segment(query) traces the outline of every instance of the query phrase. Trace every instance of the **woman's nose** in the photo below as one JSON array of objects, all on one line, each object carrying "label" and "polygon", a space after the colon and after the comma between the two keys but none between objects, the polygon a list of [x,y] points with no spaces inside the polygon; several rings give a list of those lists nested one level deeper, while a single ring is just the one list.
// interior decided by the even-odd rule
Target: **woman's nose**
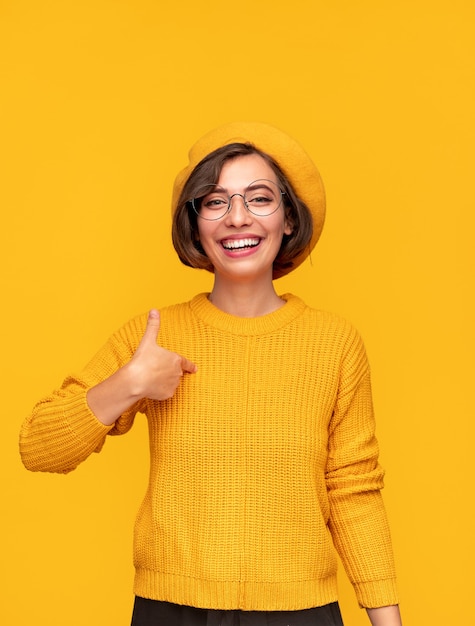
[{"label": "woman's nose", "polygon": [[228,223],[229,223],[235,226],[241,226],[252,222],[252,215],[248,210],[246,206],[245,200],[243,195],[239,194],[233,194],[230,198],[230,209],[226,216]]}]

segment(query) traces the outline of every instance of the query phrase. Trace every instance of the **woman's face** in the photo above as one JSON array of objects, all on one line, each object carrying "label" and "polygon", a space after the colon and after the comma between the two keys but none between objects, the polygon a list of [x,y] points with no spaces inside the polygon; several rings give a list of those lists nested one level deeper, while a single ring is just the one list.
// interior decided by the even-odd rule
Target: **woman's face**
[{"label": "woman's face", "polygon": [[[279,251],[284,234],[291,235],[291,228],[285,218],[283,201],[275,212],[269,215],[257,216],[250,212],[245,206],[241,195],[235,195],[232,199],[231,210],[218,220],[208,221],[198,217],[198,231],[201,244],[213,266],[216,277],[233,281],[251,280],[264,277],[272,278],[273,263]],[[277,178],[269,164],[260,155],[252,154],[227,161],[222,168],[218,183],[231,197],[235,194],[243,194],[249,185],[256,180],[262,179],[271,181],[277,185]]]}]

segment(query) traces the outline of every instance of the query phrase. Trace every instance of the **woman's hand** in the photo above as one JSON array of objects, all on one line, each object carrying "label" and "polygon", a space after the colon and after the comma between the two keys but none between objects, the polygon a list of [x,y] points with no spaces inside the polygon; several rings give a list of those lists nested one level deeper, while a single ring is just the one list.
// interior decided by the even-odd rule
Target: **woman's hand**
[{"label": "woman's hand", "polygon": [[112,425],[123,412],[135,402],[145,397],[156,400],[165,400],[171,398],[174,394],[184,373],[195,373],[198,367],[186,358],[178,354],[163,348],[156,343],[160,326],[160,317],[158,311],[154,309],[149,314],[146,329],[139,345],[131,360],[108,378],[87,391],[87,401],[90,408],[100,422],[106,425]]},{"label": "woman's hand", "polygon": [[145,332],[139,345],[132,359],[123,369],[127,370],[129,380],[130,390],[136,399],[147,398],[158,400],[165,400],[172,397],[184,373],[195,373],[197,369],[196,365],[184,357],[161,347],[156,343],[160,326],[160,317],[158,311],[154,309],[150,311]]}]

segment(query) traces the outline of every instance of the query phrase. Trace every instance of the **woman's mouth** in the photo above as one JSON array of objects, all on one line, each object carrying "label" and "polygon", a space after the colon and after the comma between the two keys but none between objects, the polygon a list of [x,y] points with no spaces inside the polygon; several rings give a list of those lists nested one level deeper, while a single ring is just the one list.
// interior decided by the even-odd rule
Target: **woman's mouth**
[{"label": "woman's mouth", "polygon": [[240,250],[244,250],[256,247],[260,242],[260,238],[254,238],[232,239],[226,239],[221,242],[223,247],[227,250],[236,251]]}]

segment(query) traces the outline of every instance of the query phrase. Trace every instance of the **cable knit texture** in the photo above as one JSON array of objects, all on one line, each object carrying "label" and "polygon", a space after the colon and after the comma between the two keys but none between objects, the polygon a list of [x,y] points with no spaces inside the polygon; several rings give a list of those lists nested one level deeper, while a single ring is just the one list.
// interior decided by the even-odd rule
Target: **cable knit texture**
[{"label": "cable knit texture", "polygon": [[352,326],[337,316],[307,307],[299,298],[289,294],[282,296],[287,303],[274,313],[256,318],[240,318],[221,312],[202,293],[189,302],[161,309],[159,344],[198,363],[199,373],[184,376],[173,398],[163,402],[143,400],[121,416],[111,428],[100,424],[86,403],[86,391],[131,359],[146,328],[147,314],[133,319],[116,333],[78,376],[67,378],[60,389],[37,404],[21,431],[21,455],[28,470],[68,473],[93,452],[100,450],[107,436],[128,432],[138,411],[148,417],[151,452],[150,483],[137,516],[134,547],[136,595],[203,608],[277,611],[305,609],[337,600],[336,547],[362,606],[375,607],[397,603],[391,542],[380,491],[383,486],[383,472],[378,463],[378,446],[375,438],[369,369],[362,341]]}]

